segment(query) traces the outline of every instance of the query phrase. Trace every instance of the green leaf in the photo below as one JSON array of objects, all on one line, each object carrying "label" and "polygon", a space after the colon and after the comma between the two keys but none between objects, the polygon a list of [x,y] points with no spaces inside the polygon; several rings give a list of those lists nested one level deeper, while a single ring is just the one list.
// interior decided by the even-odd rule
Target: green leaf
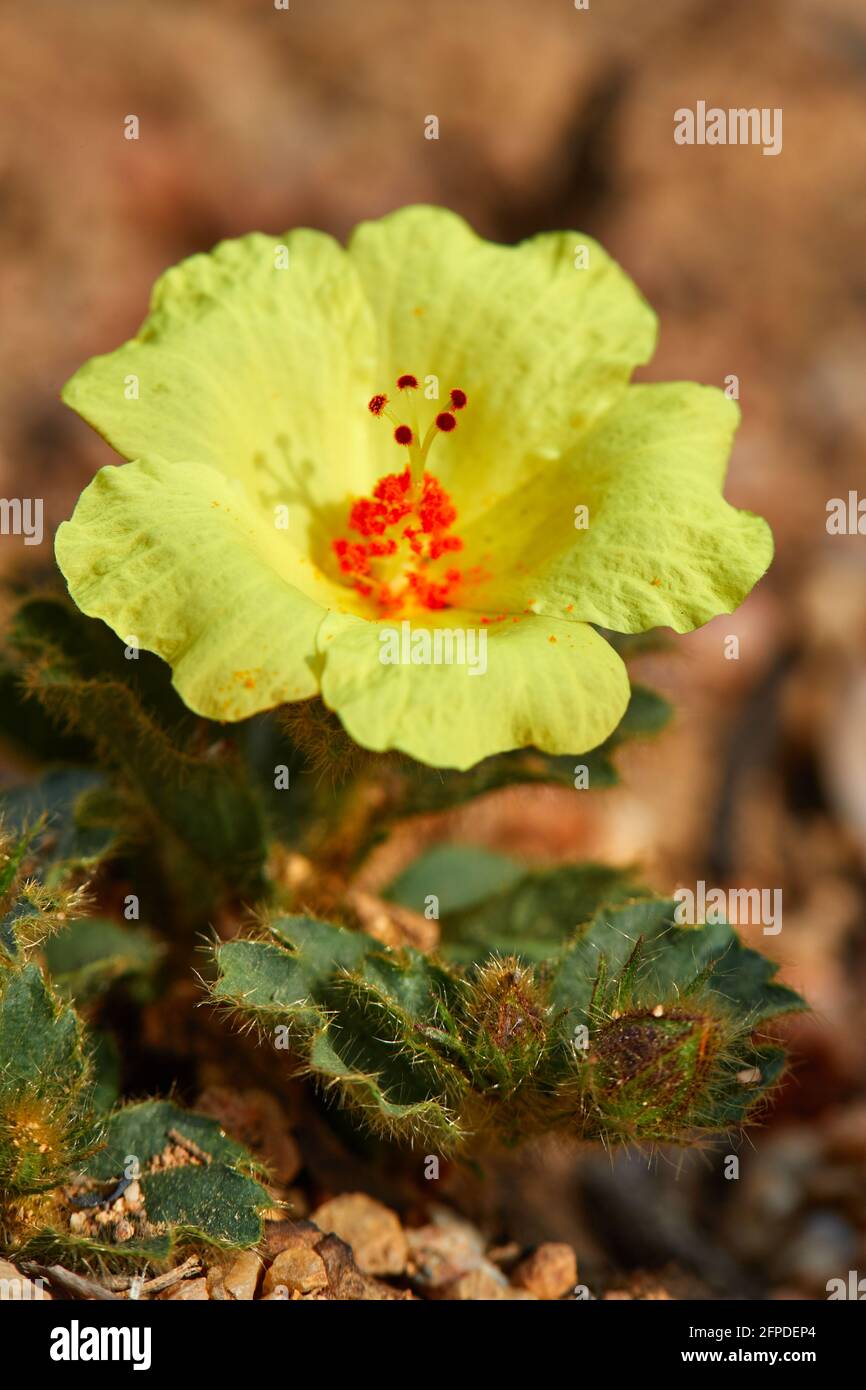
[{"label": "green leaf", "polygon": [[[87,1268],[110,1268],[164,1263],[186,1247],[250,1248],[262,1240],[263,1212],[274,1203],[258,1178],[261,1168],[242,1146],[223,1135],[218,1122],[165,1101],[149,1101],[115,1110],[107,1119],[102,1146],[82,1163],[64,1194],[66,1219],[86,1220],[92,1214],[90,1230],[64,1226],[62,1211],[56,1213],[50,1226],[39,1226],[40,1209],[15,1243],[15,1256]],[[138,1199],[121,1213],[116,1209],[133,1181],[138,1184]]]},{"label": "green leaf", "polygon": [[52,998],[37,966],[30,962],[18,970],[3,969],[0,978],[3,982],[2,1008],[0,1012],[0,1057],[2,1061],[2,1095],[9,1096],[19,1087],[40,1084],[44,1076],[65,1075],[72,1085],[84,1075],[85,1064],[81,1048],[80,1021],[71,1009],[58,1007]]},{"label": "green leaf", "polygon": [[30,1261],[45,1265],[59,1263],[68,1268],[89,1270],[95,1272],[118,1267],[131,1267],[139,1269],[148,1265],[165,1266],[173,1255],[173,1243],[171,1235],[167,1233],[146,1237],[137,1237],[119,1245],[105,1239],[80,1236],[56,1226],[47,1226],[31,1231],[18,1244],[13,1253],[19,1263]]},{"label": "green leaf", "polygon": [[738,1016],[753,1027],[777,1015],[804,1008],[803,1000],[792,990],[773,981],[779,966],[741,943],[735,931],[727,924],[682,927],[674,924],[675,902],[663,900],[650,900],[603,909],[579,930],[575,938],[562,952],[552,978],[551,1003],[564,1011],[563,1027],[568,1031],[587,1018],[600,961],[603,957],[610,978],[622,971],[640,941],[640,968],[633,985],[636,997],[646,1002],[668,999],[693,989],[697,981]]},{"label": "green leaf", "polygon": [[[742,1051],[734,1062],[723,1064],[705,1119],[707,1127],[718,1132],[730,1131],[740,1126],[747,1120],[750,1109],[781,1080],[787,1065],[787,1058],[783,1048],[770,1046],[757,1046]],[[756,1080],[748,1084],[738,1081],[738,1072],[742,1075],[751,1072],[756,1073]]]},{"label": "green leaf", "polygon": [[54,997],[35,962],[16,967],[0,964],[0,1193],[7,1196],[37,1193],[54,1187],[93,1147],[99,1135],[93,1117],[89,1066],[78,1016]]},{"label": "green leaf", "polygon": [[501,954],[468,968],[385,947],[365,936],[307,918],[285,918],[272,924],[264,940],[235,940],[215,947],[219,978],[210,988],[215,1001],[258,1027],[263,1041],[284,1051],[280,1030],[285,1028],[293,1060],[375,1131],[450,1152],[486,1132],[511,1142],[556,1129],[611,1142],[693,1142],[696,1136],[741,1123],[778,1074],[783,1057],[752,1034],[767,1017],[801,1006],[798,996],[771,981],[776,967],[742,945],[731,930],[674,928],[671,903],[649,900],[601,909],[563,946],[578,914],[590,914],[607,895],[631,890],[624,876],[585,866],[532,875],[464,913],[498,939],[529,940],[535,925],[547,932],[549,960],[535,941],[537,967]]},{"label": "green leaf", "polygon": [[442,950],[448,958],[465,962],[482,959],[493,952],[512,953],[528,961],[541,962],[553,955],[565,939],[602,905],[644,895],[648,892],[635,883],[627,871],[593,864],[581,864],[527,872],[511,886],[444,919],[442,925]]},{"label": "green leaf", "polygon": [[512,887],[525,873],[525,867],[511,857],[476,846],[460,844],[442,844],[435,846],[414,860],[392,883],[384,895],[386,899],[396,902],[418,913],[424,913],[427,898],[433,894],[438,900],[439,914],[446,915],[471,907],[496,892]]},{"label": "green leaf", "polygon": [[27,696],[22,684],[22,671],[8,651],[0,651],[0,739],[18,760],[25,759],[34,763],[85,763],[89,757],[89,746],[85,740],[77,736],[69,736],[60,731],[42,707]]},{"label": "green leaf", "polygon": [[325,1088],[337,1088],[343,1103],[362,1115],[372,1130],[390,1137],[399,1135],[416,1143],[436,1144],[445,1152],[464,1137],[447,1103],[447,1097],[433,1078],[433,1068],[424,1076],[419,1076],[413,1068],[399,1065],[381,1049],[371,1045],[371,1039],[358,1032],[332,1030],[317,1034],[312,1042],[309,1057],[310,1070]]},{"label": "green leaf", "polygon": [[90,1234],[63,1230],[61,1226],[33,1233],[24,1248],[26,1253],[49,1249],[67,1262],[87,1265],[161,1262],[182,1247],[248,1248],[258,1243],[262,1235],[262,1212],[274,1203],[257,1178],[262,1170],[245,1149],[222,1132],[217,1120],[182,1109],[169,1101],[148,1101],[116,1109],[108,1119],[103,1147],[80,1169],[68,1213],[93,1210],[92,1199],[113,1205],[115,1189],[121,1197],[131,1179],[138,1183],[142,1205],[130,1208],[125,1218],[129,1228],[121,1238],[112,1222],[96,1224]]},{"label": "green leaf", "polygon": [[42,948],[45,962],[57,988],[66,996],[74,998],[81,1004],[107,991],[118,980],[148,976],[154,972],[165,950],[144,927],[129,928],[105,919],[89,918],[71,922],[65,931],[49,939]]},{"label": "green leaf", "polygon": [[86,617],[60,593],[27,597],[16,611],[9,633],[10,644],[26,663],[39,660],[47,655],[74,670],[83,679],[110,679],[130,687],[138,699],[166,729],[193,728],[195,722],[172,687],[169,668],[150,652],[139,650],[135,657],[126,657],[127,647],[103,622]]},{"label": "green leaf", "polygon": [[90,1034],[90,1051],[93,1074],[93,1108],[101,1114],[107,1115],[119,1101],[121,1086],[122,1063],[117,1041],[112,1033],[94,1029]]},{"label": "green leaf", "polygon": [[[221,976],[214,989],[215,998],[221,1003],[242,1007],[244,1014],[265,1024],[276,1017],[294,1028],[310,1030],[325,1022],[321,1005],[334,971],[354,969],[361,961],[370,938],[321,923],[314,935],[305,930],[307,919],[296,918],[273,923],[274,942],[237,940],[218,948]],[[297,948],[299,943],[308,948],[301,953]]]},{"label": "green leaf", "polygon": [[19,613],[15,633],[22,651],[34,657],[28,673],[29,687],[58,722],[77,729],[93,743],[101,762],[113,770],[124,796],[127,839],[155,842],[176,896],[201,916],[221,892],[257,897],[263,891],[264,831],[261,808],[238,761],[224,754],[203,757],[188,752],[175,738],[143,702],[149,682],[140,680],[141,694],[124,668],[137,667],[137,661],[122,661],[122,647],[102,629],[94,655],[91,624],[61,604],[30,603]]},{"label": "green leaf", "polygon": [[78,869],[85,871],[92,868],[111,850],[116,838],[116,827],[105,821],[99,814],[99,797],[107,785],[105,777],[97,772],[68,768],[52,770],[36,781],[17,785],[0,791],[0,813],[10,829],[23,833],[27,826],[44,821],[36,841],[39,873],[48,883]]},{"label": "green leaf", "polygon": [[212,990],[214,1001],[257,1023],[263,1035],[273,1043],[278,1026],[287,1028],[296,1049],[324,1084],[338,1091],[346,1103],[365,1112],[370,1124],[389,1133],[396,1122],[407,1124],[416,1135],[449,1134],[455,1126],[447,1110],[448,1086],[460,1080],[446,1059],[432,1062],[424,1029],[437,1023],[440,1001],[448,997],[453,984],[448,972],[416,951],[392,952],[365,935],[299,916],[273,922],[269,941],[233,941],[216,948],[220,975]]},{"label": "green leaf", "polygon": [[66,925],[72,915],[80,913],[86,897],[85,891],[80,885],[69,888],[64,875],[57,873],[51,876],[55,881],[52,886],[42,882],[36,871],[39,866],[36,848],[39,844],[45,827],[45,816],[25,827],[23,831],[10,834],[0,823],[0,957],[5,956],[8,962],[21,962],[34,952],[53,932]]},{"label": "green leaf", "polygon": [[262,1211],[272,1204],[266,1191],[248,1177],[221,1163],[214,1163],[205,1167],[185,1167],[154,1173],[143,1179],[142,1184],[148,1220],[157,1225],[168,1225],[187,1238],[234,1248],[248,1248],[258,1243],[262,1236]]},{"label": "green leaf", "polygon": [[608,747],[614,747],[630,739],[653,737],[661,732],[668,724],[672,716],[672,707],[668,701],[656,692],[638,683],[632,683],[630,701],[624,716],[608,743]]},{"label": "green leaf", "polygon": [[270,941],[234,940],[216,949],[221,975],[213,990],[216,1001],[239,1008],[268,1025],[275,1019],[307,1032],[325,1025],[335,989],[344,977],[360,980],[390,994],[397,1005],[416,1021],[432,1015],[436,991],[447,987],[448,975],[418,952],[393,953],[362,932],[354,932],[306,917],[299,916],[276,919],[269,926]]},{"label": "green leaf", "polygon": [[114,1113],[106,1132],[104,1145],[90,1161],[84,1170],[89,1177],[106,1181],[123,1173],[130,1155],[136,1157],[143,1170],[169,1143],[169,1131],[177,1130],[207,1153],[211,1159],[248,1173],[259,1172],[260,1168],[241,1145],[224,1134],[218,1122],[212,1118],[182,1109],[170,1101],[154,1100],[126,1106]]}]

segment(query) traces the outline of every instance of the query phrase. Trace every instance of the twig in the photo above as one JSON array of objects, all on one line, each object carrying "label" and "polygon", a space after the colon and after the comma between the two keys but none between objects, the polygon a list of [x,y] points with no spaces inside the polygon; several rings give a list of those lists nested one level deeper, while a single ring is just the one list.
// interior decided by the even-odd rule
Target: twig
[{"label": "twig", "polygon": [[78,1275],[58,1264],[55,1264],[41,1269],[52,1285],[73,1298],[106,1301],[119,1301],[119,1295],[111,1291],[98,1282]]},{"label": "twig", "polygon": [[172,1128],[167,1131],[167,1135],[170,1140],[187,1151],[192,1156],[207,1165],[211,1163],[211,1155],[198,1146],[194,1141],[186,1137],[177,1128]]},{"label": "twig", "polygon": [[139,1289],[139,1297],[154,1295],[187,1278],[201,1273],[202,1267],[197,1257],[191,1256],[185,1261],[171,1270],[165,1272],[142,1284]]}]

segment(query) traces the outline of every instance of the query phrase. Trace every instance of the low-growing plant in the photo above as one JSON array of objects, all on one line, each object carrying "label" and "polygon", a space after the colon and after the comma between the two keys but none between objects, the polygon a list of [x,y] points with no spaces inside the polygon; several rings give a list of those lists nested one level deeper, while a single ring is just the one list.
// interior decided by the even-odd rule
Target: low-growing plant
[{"label": "low-growing plant", "polygon": [[[620,745],[659,734],[671,713],[664,698],[629,678],[627,664],[661,626],[684,632],[739,604],[771,560],[766,523],[725,503],[721,488],[737,407],[712,387],[628,384],[654,343],[654,315],[620,269],[587,238],[588,263],[576,263],[573,233],[546,235],[513,249],[487,244],[444,210],[413,208],[359,229],[346,252],[320,233],[243,237],[167,272],[136,338],[78,371],[63,395],[129,461],[100,471],[57,534],[56,553],[72,602],[47,575],[39,593],[16,594],[0,669],[2,743],[32,774],[5,789],[0,874],[0,1220],[4,1249],[36,1262],[147,1265],[187,1248],[254,1246],[274,1199],[258,1161],[208,1117],[130,1085],[125,1026],[200,971],[204,1001],[258,1038],[276,1087],[298,1073],[384,1140],[479,1159],[488,1148],[558,1131],[586,1144],[699,1144],[751,1121],[786,1064],[771,1021],[803,1005],[724,922],[687,926],[631,872],[596,863],[541,869],[462,843],[440,845],[405,864],[376,895],[358,874],[390,831],[514,786],[542,784],[582,797],[616,786]],[[472,332],[451,317],[463,303]]]},{"label": "low-growing plant", "polygon": [[742,945],[729,927],[680,928],[673,925],[674,903],[649,899],[599,911],[545,960],[535,963],[493,952],[466,968],[407,948],[395,952],[362,934],[300,916],[277,919],[253,938],[230,941],[214,948],[219,974],[211,995],[241,1023],[255,1027],[263,1043],[300,1061],[303,1070],[375,1131],[449,1153],[493,1136],[512,1142],[556,1130],[607,1144],[634,1141],[689,1143],[741,1124],[781,1073],[785,1055],[760,1035],[769,1018],[801,1006],[797,995],[772,981],[775,967]]}]

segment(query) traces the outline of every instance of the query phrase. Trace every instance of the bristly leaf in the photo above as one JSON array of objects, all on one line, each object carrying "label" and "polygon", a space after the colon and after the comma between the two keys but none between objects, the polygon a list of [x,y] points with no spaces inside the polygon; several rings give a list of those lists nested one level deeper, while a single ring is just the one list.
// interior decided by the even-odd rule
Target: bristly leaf
[{"label": "bristly leaf", "polygon": [[10,834],[0,822],[0,958],[11,962],[20,961],[78,913],[86,907],[87,895],[84,886],[68,888],[61,879],[52,887],[48,887],[30,872],[35,860],[34,847],[39,843],[46,819],[42,817],[16,834]]},{"label": "bristly leaf", "polygon": [[300,916],[275,920],[266,940],[237,940],[216,948],[220,975],[212,990],[213,999],[243,1021],[252,1022],[277,1049],[289,1045],[326,1087],[338,1094],[345,1103],[364,1113],[372,1126],[389,1133],[408,1132],[449,1142],[455,1126],[447,1107],[448,1084],[461,1082],[457,1071],[436,1053],[432,1066],[427,1031],[438,1026],[440,1001],[447,1000],[454,982],[446,970],[415,951],[391,952],[366,935]]},{"label": "bristly leaf", "polygon": [[264,831],[261,808],[238,761],[225,756],[195,756],[175,741],[160,712],[143,701],[151,684],[135,676],[138,660],[123,661],[123,646],[104,629],[94,635],[93,624],[59,602],[35,599],[20,610],[12,636],[29,662],[26,674],[28,688],[60,724],[74,729],[89,739],[102,764],[112,769],[124,798],[121,809],[128,839],[154,842],[160,852],[164,871],[188,904],[213,902],[220,892],[256,897],[263,891]]},{"label": "bristly leaf", "polygon": [[208,1162],[219,1162],[247,1176],[261,1175],[262,1169],[241,1144],[226,1136],[217,1121],[207,1116],[183,1109],[168,1100],[153,1100],[123,1106],[113,1114],[106,1132],[104,1144],[82,1171],[87,1176],[101,1183],[122,1176],[131,1156],[137,1159],[139,1168],[145,1173],[160,1155],[175,1143],[171,1136],[179,1134],[206,1155]]},{"label": "bristly leaf", "polygon": [[51,770],[36,781],[15,785],[0,791],[0,813],[8,830],[22,835],[38,824],[42,827],[32,840],[38,877],[48,885],[77,873],[88,874],[111,851],[116,839],[117,828],[100,804],[108,782],[102,774],[77,768]]},{"label": "bristly leaf", "polygon": [[59,1260],[78,1265],[112,1267],[164,1262],[181,1249],[209,1247],[236,1249],[253,1247],[262,1239],[262,1213],[274,1203],[260,1181],[261,1169],[242,1146],[225,1136],[216,1121],[164,1101],[149,1101],[116,1109],[107,1121],[103,1145],[85,1164],[56,1207],[51,1225],[28,1233],[19,1250],[22,1257]]},{"label": "bristly leaf", "polygon": [[126,926],[102,918],[83,918],[70,923],[66,930],[45,943],[42,954],[54,985],[61,994],[83,1004],[105,993],[119,980],[143,979],[153,975],[164,953],[164,949],[146,928]]},{"label": "bristly leaf", "polygon": [[640,942],[640,968],[633,986],[634,996],[644,1003],[687,998],[697,985],[715,995],[721,1003],[754,1027],[774,1016],[803,1008],[803,1002],[794,991],[773,981],[779,967],[765,957],[743,946],[732,927],[723,923],[697,927],[674,925],[675,902],[653,899],[600,909],[578,932],[556,961],[551,983],[551,1002],[562,1012],[563,1026],[568,1030],[587,1019],[599,962],[603,958],[611,975],[620,975]]},{"label": "bristly leaf", "polygon": [[459,843],[436,844],[410,863],[391,884],[383,896],[418,913],[424,913],[430,898],[435,898],[438,915],[442,919],[476,906],[493,895],[511,888],[525,876],[527,867],[511,857],[477,846]]},{"label": "bristly leaf", "polygon": [[0,964],[0,1202],[51,1190],[91,1153],[100,1136],[92,1108],[90,1069],[80,1021],[72,1008],[63,1005],[54,997],[35,962],[18,967]]},{"label": "bristly leaf", "polygon": [[527,871],[518,879],[490,896],[451,914],[444,913],[442,923],[442,951],[448,958],[467,963],[497,952],[517,955],[527,961],[540,962],[549,958],[568,937],[601,906],[647,896],[647,890],[636,883],[629,871],[590,863]]},{"label": "bristly leaf", "polygon": [[[463,967],[423,957],[413,950],[392,951],[366,936],[307,918],[280,918],[257,940],[236,940],[214,947],[219,976],[211,988],[212,999],[279,1049],[378,1132],[451,1151],[493,1135],[511,1142],[558,1127],[586,1139],[692,1142],[700,1135],[741,1123],[779,1073],[778,1056],[752,1034],[767,1017],[801,1007],[798,995],[771,982],[775,967],[741,945],[732,929],[691,928],[689,938],[671,924],[672,904],[649,900],[611,908],[579,928],[573,941],[563,946],[564,922],[548,935],[551,957],[531,965],[513,955]],[[567,880],[559,879],[545,909],[567,912]],[[571,912],[586,912],[592,896],[578,878]],[[538,885],[532,882],[526,901],[533,905]]]}]

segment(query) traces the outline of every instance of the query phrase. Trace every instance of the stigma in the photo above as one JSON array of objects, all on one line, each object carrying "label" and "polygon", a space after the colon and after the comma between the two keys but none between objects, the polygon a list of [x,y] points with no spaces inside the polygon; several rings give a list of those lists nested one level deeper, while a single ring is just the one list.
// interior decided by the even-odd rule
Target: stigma
[{"label": "stigma", "polygon": [[393,615],[411,607],[434,610],[452,607],[467,575],[453,564],[453,556],[463,549],[463,541],[454,529],[458,514],[449,495],[438,480],[425,470],[430,451],[438,436],[452,434],[458,425],[457,413],[465,408],[469,398],[459,386],[451,389],[446,409],[438,410],[422,435],[412,394],[418,390],[418,377],[408,373],[398,376],[395,388],[405,400],[396,410],[385,393],[376,393],[367,405],[374,417],[387,419],[392,427],[394,444],[408,451],[405,468],[381,477],[370,496],[357,499],[348,510],[347,528],[350,533],[331,542],[342,575],[375,609],[377,616]]}]

